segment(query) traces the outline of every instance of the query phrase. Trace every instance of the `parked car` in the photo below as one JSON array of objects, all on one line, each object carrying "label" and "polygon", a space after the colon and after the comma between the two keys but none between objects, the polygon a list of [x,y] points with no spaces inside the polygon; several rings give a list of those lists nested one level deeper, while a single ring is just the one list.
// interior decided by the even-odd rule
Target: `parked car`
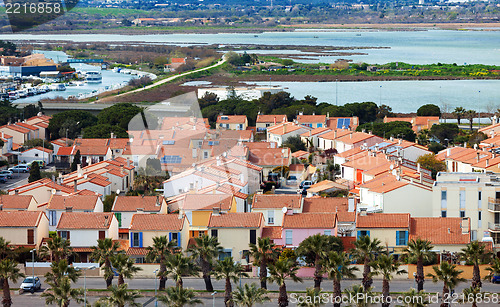
[{"label": "parked car", "polygon": [[0,175],[0,183],[6,183],[7,181],[7,176],[5,175]]},{"label": "parked car", "polygon": [[297,183],[297,177],[295,176],[289,176],[286,182],[288,186],[289,185],[293,185]]},{"label": "parked car", "polygon": [[19,164],[13,167],[8,169],[10,171],[14,173],[26,173],[30,171],[30,166],[29,166],[25,164]]},{"label": "parked car", "polygon": [[0,175],[5,175],[8,179],[12,179],[13,172],[8,170],[1,170],[0,173]]},{"label": "parked car", "polygon": [[39,167],[41,168],[45,167],[45,162],[42,160],[35,160],[31,162],[30,161],[29,165],[31,168],[34,162],[38,163]]},{"label": "parked car", "polygon": [[494,283],[500,283],[500,275],[494,275],[491,280],[493,284]]},{"label": "parked car", "polygon": [[33,292],[41,289],[41,282],[39,278],[40,277],[35,276],[33,280],[33,276],[31,276],[25,278],[20,287],[21,289],[25,291],[29,291]]},{"label": "parked car", "polygon": [[314,182],[307,180],[303,181],[302,181],[299,186],[299,189],[307,189],[314,184],[312,183]]}]

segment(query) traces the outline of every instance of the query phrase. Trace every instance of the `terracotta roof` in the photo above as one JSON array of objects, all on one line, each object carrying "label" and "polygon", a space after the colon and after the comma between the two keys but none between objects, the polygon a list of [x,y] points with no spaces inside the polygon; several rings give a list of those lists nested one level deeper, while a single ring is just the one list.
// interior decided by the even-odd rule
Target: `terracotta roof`
[{"label": "terracotta roof", "polygon": [[431,241],[433,245],[462,244],[466,244],[470,242],[470,230],[467,228],[467,233],[463,234],[461,227],[462,218],[447,217],[447,218],[436,217],[434,218],[411,218],[410,234],[409,239],[414,239],[419,238]]},{"label": "terracotta roof", "polygon": [[221,116],[220,114],[217,118],[217,123],[227,123],[231,124],[233,123],[242,124],[246,123],[247,118],[246,115],[221,115],[224,116],[228,118],[226,119],[221,119]]},{"label": "terracotta roof", "polygon": [[285,214],[283,222],[283,229],[295,228],[306,229],[319,229],[336,228],[336,223],[337,215],[334,213],[302,213],[300,214],[295,214],[291,215]]},{"label": "terracotta roof", "polygon": [[301,150],[294,152],[290,155],[292,155],[292,157],[298,158],[304,156],[308,156],[309,154],[309,152]]},{"label": "terracotta roof", "polygon": [[90,247],[72,247],[73,252],[80,253],[92,253],[94,250]]},{"label": "terracotta roof", "polygon": [[326,119],[326,115],[298,115],[297,118],[297,122],[301,123],[325,123]]},{"label": "terracotta roof", "polygon": [[0,227],[37,227],[41,218],[46,215],[42,212],[34,211],[0,211]]},{"label": "terracotta roof", "polygon": [[26,150],[21,153],[23,153],[33,150],[37,150],[42,151],[49,154],[53,152],[54,151],[46,148],[44,148],[40,146],[36,146],[38,147],[34,147]]},{"label": "terracotta roof", "polygon": [[325,133],[330,131],[332,130],[326,127],[317,127],[319,128],[315,128],[307,132],[301,134],[301,136],[306,137],[313,136],[319,134]]},{"label": "terracotta roof", "polygon": [[[162,196],[116,196],[112,209],[113,212],[135,212],[138,208],[142,208],[146,212],[157,212],[161,210],[161,205],[164,200]],[[159,205],[156,204],[159,203]]]},{"label": "terracotta roof", "polygon": [[303,164],[291,164],[289,167],[289,171],[292,172],[300,172],[304,171],[305,167]]},{"label": "terracotta roof", "polygon": [[[283,158],[283,153],[281,152],[283,148],[259,148],[257,149],[251,149],[249,153],[249,157],[248,158],[249,162],[259,165],[268,166],[275,166],[288,165],[288,158]],[[289,150],[289,148],[285,148],[285,150]]]},{"label": "terracotta roof", "polygon": [[[186,59],[184,58],[171,58],[171,63],[180,63],[184,64],[186,61]],[[155,20],[154,18],[153,20]]]},{"label": "terracotta roof", "polygon": [[282,228],[279,226],[270,226],[268,227],[263,227],[261,237],[264,238],[269,237],[267,238],[274,239],[281,239],[282,237]]},{"label": "terracotta roof", "polygon": [[351,133],[351,131],[343,129],[335,129],[335,130],[321,134],[319,137],[323,139],[325,139],[332,140],[337,139],[343,136]]},{"label": "terracotta roof", "polygon": [[256,123],[274,123],[272,122],[280,123],[284,121],[288,121],[286,115],[275,115],[269,114],[271,115],[264,115],[260,114],[258,115],[257,116]]},{"label": "terracotta roof", "polygon": [[318,198],[305,198],[304,200],[302,213],[334,213],[343,211],[347,213],[348,207],[348,198],[344,197],[329,197],[327,198],[323,197]]},{"label": "terracotta roof", "polygon": [[95,195],[74,195],[68,196],[56,195],[52,195],[48,203],[47,209],[52,210],[64,210],[70,207],[74,210],[94,210],[99,198]]},{"label": "terracotta roof", "polygon": [[217,191],[228,194],[232,194],[236,197],[243,199],[244,199],[248,198],[248,194],[247,194],[240,192],[241,189],[234,186],[226,183],[217,188]]},{"label": "terracotta roof", "polygon": [[253,200],[252,205],[252,209],[280,209],[286,207],[295,209],[299,209],[301,206],[301,195],[299,194],[294,195],[280,194],[255,194]]},{"label": "terracotta roof", "polygon": [[351,223],[355,222],[356,218],[356,212],[352,212],[341,211],[337,212],[338,222],[340,223],[347,222]]},{"label": "terracotta roof", "polygon": [[56,228],[59,229],[108,229],[110,225],[113,218],[115,218],[113,213],[105,212],[107,213],[83,212],[63,212]]},{"label": "terracotta roof", "polygon": [[61,156],[70,156],[72,154],[73,148],[74,147],[59,147],[58,151],[56,155]]},{"label": "terracotta roof", "polygon": [[131,221],[130,227],[130,231],[140,230],[143,231],[178,231],[182,230],[185,218],[179,218],[179,214],[134,214]]},{"label": "terracotta roof", "polygon": [[353,144],[358,143],[371,138],[378,138],[382,140],[383,139],[379,137],[371,134],[360,132],[353,132],[338,138],[338,140],[344,143],[349,144]]},{"label": "terracotta roof", "polygon": [[225,194],[187,194],[185,198],[182,210],[213,210],[213,208],[221,208],[221,210],[226,211],[230,210],[232,205],[233,195]]},{"label": "terracotta roof", "polygon": [[13,125],[3,125],[5,126],[1,126],[0,129],[2,128],[6,128],[11,130],[25,134],[29,133],[31,131],[27,129],[19,126]]},{"label": "terracotta roof", "polygon": [[29,206],[31,201],[34,197],[30,195],[0,195],[0,204],[3,208],[4,209],[22,209],[26,210]]},{"label": "terracotta roof", "polygon": [[287,134],[294,131],[301,129],[305,129],[307,127],[296,125],[295,123],[291,122],[287,122],[285,123],[281,123],[267,128],[268,133],[272,134],[281,135]]},{"label": "terracotta roof", "polygon": [[409,228],[410,220],[410,214],[403,214],[378,213],[374,213],[372,214],[367,214],[366,216],[358,215],[357,220],[357,228]]},{"label": "terracotta roof", "polygon": [[49,124],[45,122],[37,122],[39,123],[34,123],[33,126],[35,126],[46,129],[47,127],[48,129]]},{"label": "terracotta roof", "polygon": [[245,213],[230,213],[218,215],[211,215],[208,225],[209,228],[258,228],[262,225],[263,219],[262,213],[253,213],[247,212]]},{"label": "terracotta roof", "polygon": [[70,141],[71,142],[74,142],[70,139],[64,138],[61,138],[51,141],[51,144],[60,146],[64,146],[63,147],[68,145]]},{"label": "terracotta roof", "polygon": [[126,253],[127,256],[146,256],[148,252],[147,248],[131,247],[129,247]]},{"label": "terracotta roof", "polygon": [[39,128],[32,125],[21,122],[14,123],[16,124],[16,125],[26,129],[32,130],[34,131],[39,130]]}]

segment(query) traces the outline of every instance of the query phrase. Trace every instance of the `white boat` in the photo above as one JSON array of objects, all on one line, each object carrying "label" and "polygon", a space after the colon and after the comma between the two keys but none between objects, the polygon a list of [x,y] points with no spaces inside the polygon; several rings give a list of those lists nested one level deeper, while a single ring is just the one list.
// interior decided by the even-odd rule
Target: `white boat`
[{"label": "white boat", "polygon": [[55,91],[65,91],[66,89],[65,85],[60,83],[58,84],[51,84],[49,87],[50,90]]},{"label": "white boat", "polygon": [[97,71],[87,71],[85,74],[85,79],[87,83],[101,83],[102,81],[102,77],[101,72]]}]

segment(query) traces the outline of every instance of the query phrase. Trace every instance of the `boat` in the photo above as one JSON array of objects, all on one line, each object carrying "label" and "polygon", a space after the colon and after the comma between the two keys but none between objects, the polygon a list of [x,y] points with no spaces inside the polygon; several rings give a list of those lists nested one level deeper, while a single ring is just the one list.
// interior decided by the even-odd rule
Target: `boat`
[{"label": "boat", "polygon": [[87,83],[101,83],[102,81],[102,76],[100,71],[87,71],[85,74],[85,79]]},{"label": "boat", "polygon": [[63,84],[51,84],[49,87],[50,90],[55,91],[65,91],[66,89],[65,85]]}]

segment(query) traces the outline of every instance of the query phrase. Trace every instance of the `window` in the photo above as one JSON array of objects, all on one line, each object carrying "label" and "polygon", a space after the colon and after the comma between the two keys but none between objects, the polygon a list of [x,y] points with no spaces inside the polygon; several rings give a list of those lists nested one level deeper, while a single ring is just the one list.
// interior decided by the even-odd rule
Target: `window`
[{"label": "window", "polygon": [[324,230],[324,235],[329,236],[331,236],[331,230]]},{"label": "window", "polygon": [[462,210],[460,212],[460,217],[463,218],[465,217],[465,212],[466,211]]},{"label": "window", "polygon": [[319,128],[323,127],[323,124],[319,123],[317,124],[317,128]]},{"label": "window", "polygon": [[482,200],[482,192],[480,191],[478,191],[478,200]]},{"label": "window", "polygon": [[286,230],[285,235],[286,240],[285,243],[287,245],[292,245],[293,240],[292,239],[292,230]]},{"label": "window", "polygon": [[447,192],[446,190],[442,190],[441,193],[441,208],[446,208],[447,206]]},{"label": "window", "polygon": [[70,238],[70,232],[68,231],[60,231],[59,233],[61,238],[67,240],[71,239]]},{"label": "window", "polygon": [[119,227],[122,227],[122,214],[120,213],[115,213],[115,215],[118,221]]},{"label": "window", "polygon": [[269,210],[268,213],[268,224],[274,224],[274,210]]},{"label": "window", "polygon": [[478,228],[481,228],[482,226],[482,213],[480,210],[478,213]]},{"label": "window", "polygon": [[224,260],[224,259],[232,256],[232,249],[225,249],[219,253],[219,260]]},{"label": "window", "polygon": [[135,258],[135,263],[145,263],[145,258],[143,257],[138,257],[140,258]]},{"label": "window", "polygon": [[482,206],[482,192],[480,191],[478,191],[478,208],[481,208]]},{"label": "window", "polygon": [[218,230],[216,229],[212,229],[211,232],[211,236],[214,237],[218,237]]},{"label": "window", "polygon": [[48,210],[49,216],[49,225],[52,226],[56,226],[57,224],[57,218],[56,211],[52,210],[50,210],[49,212]]},{"label": "window", "polygon": [[106,237],[106,232],[104,231],[99,231],[98,237],[99,235],[99,240],[104,240]]},{"label": "window", "polygon": [[459,194],[459,196],[460,208],[463,209],[465,208],[465,190],[461,190]]},{"label": "window", "polygon": [[396,231],[396,245],[400,246],[405,245],[407,245],[408,241],[408,231]]},{"label": "window", "polygon": [[446,210],[442,210],[441,213],[441,217],[447,217],[447,211]]},{"label": "window", "polygon": [[174,232],[169,234],[171,235],[170,240],[170,241],[174,241],[178,242],[178,233]]},{"label": "window", "polygon": [[370,231],[364,230],[359,230],[357,233],[357,237],[358,239],[365,236],[370,236]]},{"label": "window", "polygon": [[142,247],[142,233],[138,232],[135,232],[131,233],[130,244],[131,242],[131,247]]},{"label": "window", "polygon": [[208,151],[204,151],[203,154],[204,159],[206,159],[210,156],[209,155]]},{"label": "window", "polygon": [[477,239],[477,230],[472,230],[471,233],[471,239],[472,241],[476,241]]},{"label": "window", "polygon": [[34,229],[28,229],[27,232],[27,244],[35,244],[34,239]]},{"label": "window", "polygon": [[256,244],[256,231],[257,230],[253,229],[251,230],[250,231],[250,243],[252,244]]}]

